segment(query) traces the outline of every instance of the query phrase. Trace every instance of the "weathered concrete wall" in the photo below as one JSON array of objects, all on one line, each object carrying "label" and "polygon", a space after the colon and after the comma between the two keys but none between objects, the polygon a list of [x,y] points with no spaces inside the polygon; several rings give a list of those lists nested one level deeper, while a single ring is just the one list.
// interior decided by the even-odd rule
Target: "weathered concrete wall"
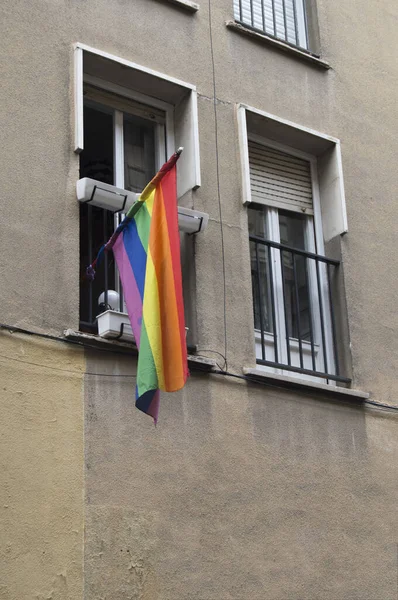
[{"label": "weathered concrete wall", "polygon": [[[163,396],[158,427],[134,408],[133,393],[134,378],[90,377],[85,386],[86,424],[86,527],[85,572],[86,600],[107,599],[186,599],[293,600],[317,598],[324,600],[396,600],[397,519],[395,510],[398,473],[397,419],[299,394],[201,375],[192,375],[184,392]],[[130,357],[119,361],[117,372],[113,361],[92,356],[88,358],[88,371],[133,376],[136,368]]]},{"label": "weathered concrete wall", "polygon": [[[223,351],[223,324],[218,311],[222,290],[219,220],[216,190],[214,117],[211,99],[213,91],[207,1],[194,15],[168,2],[153,0],[124,1],[88,0],[82,2],[13,0],[1,3],[2,73],[1,128],[7,155],[1,170],[2,218],[0,225],[0,248],[2,255],[12,254],[13,260],[0,264],[0,301],[9,322],[56,330],[78,326],[78,211],[74,188],[78,173],[78,157],[73,153],[72,44],[77,40],[195,84],[199,93],[200,140],[203,186],[192,195],[196,207],[210,212],[211,226],[196,242],[198,344]],[[392,0],[380,4],[318,0],[318,13],[322,52],[333,68],[327,72],[248,39],[226,28],[225,21],[232,18],[232,0],[213,1],[212,22],[218,108],[218,128],[221,194],[226,232],[226,257],[229,357],[233,366],[254,365],[246,212],[242,207],[234,103],[243,102],[341,139],[348,213],[349,233],[343,240],[343,255],[355,385],[370,391],[384,401],[395,402],[397,359],[397,314],[395,308],[398,281],[390,275],[397,271],[394,191],[398,183],[395,162],[398,143],[391,124],[398,121],[398,105],[396,101],[397,63],[391,59],[396,45],[394,30],[398,4]]]},{"label": "weathered concrete wall", "polygon": [[6,600],[77,600],[82,598],[83,572],[83,459],[82,387],[84,364],[82,353],[75,349],[71,350],[60,344],[19,335],[0,332],[0,541],[0,598]]},{"label": "weathered concrete wall", "polygon": [[[191,598],[209,599],[296,599],[303,598],[391,600],[396,597],[396,532],[393,512],[397,478],[396,420],[378,413],[333,404],[300,394],[193,376],[184,392],[163,400],[159,428],[133,407],[134,378],[85,376],[86,426],[86,598],[92,600]],[[78,328],[79,242],[78,210],[74,188],[78,173],[78,158],[73,152],[72,45],[76,40],[197,85],[203,186],[193,194],[194,207],[210,212],[209,228],[194,241],[198,347],[224,352],[223,291],[216,162],[208,2],[194,16],[163,0],[37,0],[3,0],[0,9],[1,70],[0,127],[2,134],[0,248],[0,301],[2,321],[59,333],[67,327]],[[395,123],[398,119],[395,22],[398,16],[396,0],[374,3],[317,0],[322,56],[331,62],[332,70],[325,72],[226,29],[225,21],[232,18],[232,0],[213,0],[212,19],[217,98],[220,181],[226,261],[228,360],[232,372],[254,364],[253,329],[246,209],[242,206],[234,104],[242,102],[341,139],[349,228],[342,245],[355,386],[371,392],[375,400],[398,403],[396,204],[393,191],[397,186]],[[82,448],[81,382],[80,377],[20,363],[24,360],[65,369],[84,371],[79,351],[1,336],[5,356],[18,360],[1,363],[3,415],[4,499],[0,506],[6,519],[2,534],[3,570],[0,591],[3,598],[81,598]],[[88,371],[117,375],[135,372],[131,359],[88,357]]]}]

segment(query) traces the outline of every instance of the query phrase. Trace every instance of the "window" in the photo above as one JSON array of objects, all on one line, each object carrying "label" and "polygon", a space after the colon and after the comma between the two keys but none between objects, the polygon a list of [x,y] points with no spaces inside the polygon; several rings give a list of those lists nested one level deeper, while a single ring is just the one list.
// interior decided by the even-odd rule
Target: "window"
[{"label": "window", "polygon": [[303,49],[308,49],[308,41],[307,26],[305,8],[305,0],[234,0],[234,17],[236,21],[243,25],[266,35],[271,36]]},{"label": "window", "polygon": [[329,289],[331,282],[331,269],[336,267],[335,262],[323,258],[323,239],[317,240],[315,221],[317,195],[316,183],[311,172],[315,167],[310,158],[288,153],[249,139],[250,178],[253,202],[248,209],[256,354],[259,364],[274,366],[284,365],[287,370],[307,375],[311,373],[324,374],[333,381],[336,371],[337,356],[334,345],[334,309]]},{"label": "window", "polygon": [[[80,155],[80,178],[87,177],[137,193],[141,192],[165,160],[165,112],[109,93],[86,84],[84,90],[84,149]],[[101,246],[111,235],[121,216],[110,211],[86,203],[80,205],[80,267],[82,278],[80,293],[80,328],[90,331],[96,330],[96,316],[109,306],[123,311],[123,302],[119,279],[112,255],[105,255],[104,264],[99,267],[97,276],[93,282],[89,282],[83,278],[86,266],[91,263]],[[114,303],[116,297],[115,291],[119,297],[119,302],[116,307]],[[108,298],[101,297],[106,289]]]},{"label": "window", "polygon": [[[75,47],[75,151],[80,154],[80,178],[88,178],[128,191],[139,194],[166,159],[180,146],[184,147],[177,172],[179,199],[179,206],[191,209],[191,190],[200,186],[199,146],[196,90],[194,86],[123,59],[78,43]],[[123,312],[124,304],[118,275],[112,255],[104,257],[104,262],[98,269],[94,282],[89,282],[83,277],[87,265],[91,263],[103,243],[109,238],[122,215],[94,206],[85,200],[80,206],[80,263],[81,275],[80,298],[80,326],[82,330],[95,332],[97,328],[96,317],[106,306]],[[186,322],[190,322],[192,308],[188,302],[186,306]],[[188,256],[190,249],[188,240],[183,246]],[[183,286],[188,285],[193,276],[183,281]],[[102,192],[109,193],[105,185]]]},{"label": "window", "polygon": [[238,106],[238,119],[244,203],[248,205],[248,218],[255,347],[258,367],[275,373],[334,384],[338,382],[348,383],[349,379],[341,374],[343,366],[341,348],[346,342],[340,334],[342,314],[340,264],[338,259],[326,257],[325,248],[330,241],[346,230],[346,221],[340,157],[338,141],[248,107]]},{"label": "window", "polygon": [[[78,42],[75,46],[75,152],[80,153],[84,148],[84,106],[83,85],[89,84],[120,97],[132,99],[138,104],[163,111],[166,124],[167,134],[165,141],[166,155],[170,156],[180,146],[184,146],[184,152],[179,161],[178,180],[179,197],[201,185],[200,172],[197,97],[195,86],[144,67],[133,62],[90,47]],[[137,114],[140,115],[140,109],[136,106]]]}]

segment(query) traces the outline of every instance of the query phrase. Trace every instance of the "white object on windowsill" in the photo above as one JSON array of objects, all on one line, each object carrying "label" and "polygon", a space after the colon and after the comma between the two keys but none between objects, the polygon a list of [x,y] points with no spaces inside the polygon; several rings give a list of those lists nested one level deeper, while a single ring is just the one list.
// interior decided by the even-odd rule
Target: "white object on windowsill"
[{"label": "white object on windowsill", "polygon": [[[135,340],[130,323],[128,314],[113,310],[107,310],[96,317],[98,325],[98,335],[103,338],[112,339],[118,338],[122,341],[129,341],[134,342]],[[189,328],[185,326],[185,335],[187,336]],[[123,333],[121,337],[117,337],[120,336],[122,324],[123,326]]]},{"label": "white object on windowsill", "polygon": [[[126,212],[138,198],[139,194],[113,186],[90,178],[82,178],[76,183],[77,198],[79,202],[116,212],[122,211]],[[180,231],[190,234],[195,234],[203,231],[207,226],[209,218],[209,214],[183,207],[178,207],[178,221]]]},{"label": "white object on windowsill", "polygon": [[[107,310],[97,316],[98,330],[98,336],[108,339],[113,339],[117,338],[123,341],[129,341],[134,342],[134,337],[128,315],[127,313],[123,313],[115,310]],[[122,324],[123,326],[123,335],[119,338],[121,331]]]},{"label": "white object on windowsill", "polygon": [[120,298],[119,293],[114,290],[108,290],[105,304],[105,292],[101,293],[98,299],[98,306],[104,305],[104,309],[108,308],[112,310],[119,311],[120,307]]}]

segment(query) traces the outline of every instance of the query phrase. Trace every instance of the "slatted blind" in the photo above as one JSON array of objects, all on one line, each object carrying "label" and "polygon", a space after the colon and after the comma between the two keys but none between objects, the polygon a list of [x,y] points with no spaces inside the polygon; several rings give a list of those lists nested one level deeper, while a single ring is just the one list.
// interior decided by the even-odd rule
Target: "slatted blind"
[{"label": "slatted blind", "polygon": [[304,0],[234,0],[234,19],[244,24],[270,35],[306,49],[308,48],[305,19],[304,4]]},{"label": "slatted blind", "polygon": [[83,92],[85,100],[91,100],[100,104],[103,104],[124,112],[133,114],[144,118],[149,119],[153,122],[164,124],[165,122],[165,112],[160,109],[154,107],[150,107],[137,101],[121,96],[115,94],[85,83]]},{"label": "slatted blind", "polygon": [[310,162],[249,140],[249,154],[251,197],[252,202],[301,213],[313,214],[313,204]]}]

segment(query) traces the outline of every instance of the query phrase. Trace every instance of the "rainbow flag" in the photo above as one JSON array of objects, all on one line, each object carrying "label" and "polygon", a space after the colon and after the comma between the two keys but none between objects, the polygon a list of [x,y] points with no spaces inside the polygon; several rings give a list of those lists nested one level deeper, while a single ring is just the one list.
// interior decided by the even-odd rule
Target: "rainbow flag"
[{"label": "rainbow flag", "polygon": [[171,392],[181,389],[185,384],[188,373],[181,271],[176,188],[176,163],[179,157],[178,151],[169,160],[147,186],[106,245],[105,250],[112,248],[118,266],[128,313],[139,352],[137,372],[136,407],[151,416],[157,423],[159,407],[159,390]]}]

